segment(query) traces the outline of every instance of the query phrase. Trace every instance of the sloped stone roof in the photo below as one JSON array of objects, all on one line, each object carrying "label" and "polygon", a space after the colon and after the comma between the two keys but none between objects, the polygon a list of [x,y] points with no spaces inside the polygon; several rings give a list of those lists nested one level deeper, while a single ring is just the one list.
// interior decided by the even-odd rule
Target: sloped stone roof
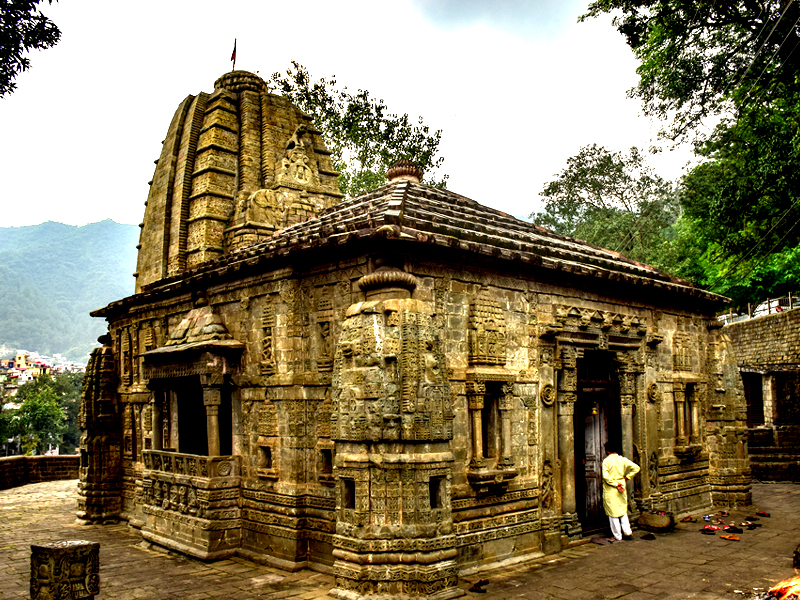
[{"label": "sloped stone roof", "polygon": [[[142,290],[146,294],[151,291],[164,290],[196,276],[255,266],[261,262],[316,248],[339,246],[357,239],[386,238],[453,249],[515,263],[524,270],[526,266],[569,274],[654,287],[685,294],[710,302],[725,302],[726,298],[700,289],[687,282],[668,275],[655,268],[629,259],[621,254],[572,238],[556,234],[546,229],[518,219],[447,190],[438,189],[404,180],[397,180],[364,195],[344,201],[322,212],[316,217],[281,230],[265,241],[242,248],[184,274],[156,282]],[[107,308],[91,314],[105,317]]]}]

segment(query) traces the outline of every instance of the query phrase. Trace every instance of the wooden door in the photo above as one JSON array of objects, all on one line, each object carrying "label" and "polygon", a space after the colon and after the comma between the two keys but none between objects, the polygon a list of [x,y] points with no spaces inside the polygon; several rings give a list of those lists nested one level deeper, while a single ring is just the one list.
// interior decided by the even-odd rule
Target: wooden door
[{"label": "wooden door", "polygon": [[602,463],[604,456],[604,445],[608,438],[607,429],[607,413],[605,409],[607,390],[593,390],[586,394],[587,408],[584,419],[584,453],[585,499],[585,517],[588,523],[601,520],[605,515],[602,502]]}]

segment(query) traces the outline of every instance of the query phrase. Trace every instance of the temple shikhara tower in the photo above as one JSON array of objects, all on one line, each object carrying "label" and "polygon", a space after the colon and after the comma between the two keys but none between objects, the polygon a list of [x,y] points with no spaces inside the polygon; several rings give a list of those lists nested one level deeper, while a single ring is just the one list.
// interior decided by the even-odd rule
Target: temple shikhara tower
[{"label": "temple shikhara tower", "polygon": [[83,391],[80,520],[94,523],[125,518],[148,542],[204,559],[241,556],[293,570],[307,567],[335,574],[335,597],[445,599],[461,595],[458,573],[487,564],[559,551],[607,523],[602,510],[600,468],[604,441],[615,441],[642,470],[630,484],[630,515],[666,510],[678,517],[713,506],[750,503],[744,395],[729,343],[714,313],[725,300],[616,253],[536,227],[452,192],[421,185],[419,168],[402,160],[388,171],[388,184],[356,199],[342,197],[327,149],[310,118],[252,74],[236,70],[217,79],[213,92],[187,96],[173,115],[154,174],[142,224],[135,293],[92,313],[108,321],[108,334],[92,354]]}]

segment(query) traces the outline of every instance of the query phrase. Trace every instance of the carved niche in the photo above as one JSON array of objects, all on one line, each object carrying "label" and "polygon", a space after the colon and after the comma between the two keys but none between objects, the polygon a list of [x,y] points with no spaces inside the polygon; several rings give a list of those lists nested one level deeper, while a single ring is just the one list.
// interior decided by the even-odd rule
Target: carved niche
[{"label": "carved niche", "polygon": [[261,327],[262,331],[261,358],[260,365],[261,373],[265,375],[272,375],[276,373],[276,368],[274,350],[276,319],[274,303],[268,301],[262,309]]},{"label": "carved niche", "polygon": [[280,169],[276,178],[277,185],[283,185],[307,187],[319,187],[319,178],[316,171],[313,154],[313,149],[306,137],[309,132],[306,125],[299,125],[285,144],[280,163]]},{"label": "carved niche", "polygon": [[317,369],[320,372],[331,372],[333,365],[333,337],[332,332],[334,320],[333,301],[330,295],[328,288],[323,288],[322,294],[317,303],[316,311],[317,335],[317,359],[316,357]]},{"label": "carved niche", "polygon": [[483,288],[475,299],[470,303],[469,314],[469,360],[470,364],[495,365],[506,365],[506,330],[505,317],[499,301],[491,297],[488,288]]}]

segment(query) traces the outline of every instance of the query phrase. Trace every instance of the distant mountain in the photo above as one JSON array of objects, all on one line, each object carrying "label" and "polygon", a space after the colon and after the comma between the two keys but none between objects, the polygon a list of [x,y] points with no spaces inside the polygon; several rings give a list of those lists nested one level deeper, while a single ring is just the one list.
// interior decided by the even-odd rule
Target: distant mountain
[{"label": "distant mountain", "polygon": [[88,313],[113,301],[133,294],[139,227],[107,220],[79,227],[50,222],[35,226],[0,228],[0,346],[35,351],[45,354],[61,353],[73,360],[86,360],[99,335],[106,331],[105,320],[91,318]]}]

